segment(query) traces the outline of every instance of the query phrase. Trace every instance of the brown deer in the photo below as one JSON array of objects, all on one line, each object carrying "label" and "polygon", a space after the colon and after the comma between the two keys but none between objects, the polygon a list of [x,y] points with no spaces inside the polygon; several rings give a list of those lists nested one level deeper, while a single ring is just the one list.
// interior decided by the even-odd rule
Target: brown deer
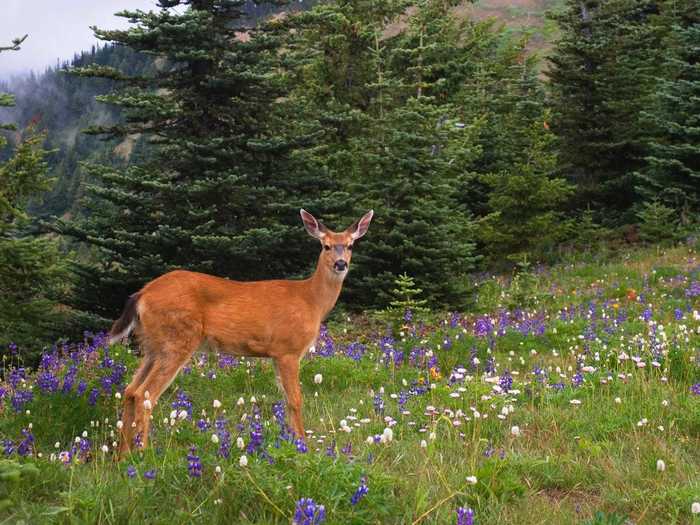
[{"label": "brown deer", "polygon": [[286,397],[291,429],[301,438],[305,437],[302,415],[302,397],[299,379],[300,361],[316,340],[322,321],[334,307],[349,268],[354,241],[365,235],[373,215],[372,210],[342,233],[332,232],[302,208],[300,214],[307,232],[321,242],[322,248],[315,271],[310,278],[303,280],[273,280],[250,282],[239,282],[200,273],[180,270],[170,272],[150,282],[129,298],[122,314],[110,330],[110,343],[124,339],[134,329],[144,357],[124,393],[119,456],[123,456],[130,451],[138,436],[142,447],[147,447],[151,412],[161,396],[196,350],[202,346],[238,356],[266,357],[273,359],[277,379]]}]

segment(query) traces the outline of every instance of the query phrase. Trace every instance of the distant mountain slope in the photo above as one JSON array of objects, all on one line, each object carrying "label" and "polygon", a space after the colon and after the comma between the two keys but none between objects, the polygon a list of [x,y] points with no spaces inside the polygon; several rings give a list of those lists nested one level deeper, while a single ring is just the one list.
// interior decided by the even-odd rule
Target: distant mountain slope
[{"label": "distant mountain slope", "polygon": [[530,34],[529,48],[535,51],[545,50],[549,48],[557,33],[557,28],[554,22],[545,18],[546,11],[555,11],[562,8],[565,0],[478,0],[473,4],[466,2],[456,11],[462,15],[473,17],[477,19],[494,18],[501,21],[515,32],[526,32]]}]

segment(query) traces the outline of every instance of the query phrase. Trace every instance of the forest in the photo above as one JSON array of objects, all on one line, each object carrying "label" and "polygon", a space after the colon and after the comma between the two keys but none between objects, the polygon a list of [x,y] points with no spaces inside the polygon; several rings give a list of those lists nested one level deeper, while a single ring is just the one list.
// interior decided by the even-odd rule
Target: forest
[{"label": "forest", "polygon": [[[102,43],[38,72],[0,82],[0,523],[77,524],[444,525],[700,525],[700,3],[696,0],[332,0],[257,3],[251,0],[153,0],[151,9],[117,12],[126,29],[92,28]],[[33,34],[0,36],[0,58],[24,52]],[[148,281],[179,268],[221,277],[175,272],[133,297]],[[232,283],[309,277],[305,282]]]},{"label": "forest", "polygon": [[[432,308],[445,311],[469,309],[479,277],[489,272],[526,273],[539,265],[591,257],[603,258],[629,245],[684,242],[697,236],[700,189],[699,97],[700,9],[696,1],[567,1],[547,3],[548,45],[532,48],[538,31],[516,31],[496,19],[472,16],[458,0],[323,1],[280,6],[227,0],[160,0],[150,12],[118,12],[133,23],[130,30],[95,29],[104,45],[77,53],[72,60],[0,85],[5,139],[1,155],[0,346],[17,345],[37,351],[59,338],[105,329],[119,313],[127,296],[169,269],[184,268],[240,280],[304,277],[315,264],[316,248],[305,236],[297,211],[303,207],[337,229],[370,208],[376,210],[371,235],[360,243],[343,293],[341,314],[390,308],[401,276],[411,279]],[[22,53],[21,46],[8,43],[3,53]]]}]

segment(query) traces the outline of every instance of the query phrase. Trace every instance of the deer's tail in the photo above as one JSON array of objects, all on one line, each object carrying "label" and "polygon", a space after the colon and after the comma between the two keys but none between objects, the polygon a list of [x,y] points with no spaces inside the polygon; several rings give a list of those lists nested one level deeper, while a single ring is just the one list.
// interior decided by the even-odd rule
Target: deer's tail
[{"label": "deer's tail", "polygon": [[129,335],[136,325],[138,321],[138,304],[140,293],[138,292],[131,295],[128,299],[121,315],[114,323],[109,333],[109,344],[121,341]]}]

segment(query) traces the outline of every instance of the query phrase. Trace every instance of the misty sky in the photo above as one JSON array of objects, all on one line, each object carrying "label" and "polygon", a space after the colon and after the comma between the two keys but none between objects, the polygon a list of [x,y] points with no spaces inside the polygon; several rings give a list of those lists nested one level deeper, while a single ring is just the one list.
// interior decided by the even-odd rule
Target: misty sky
[{"label": "misty sky", "polygon": [[90,48],[97,41],[88,27],[92,25],[107,29],[125,28],[128,24],[123,18],[113,16],[115,12],[125,9],[138,9],[149,10],[154,9],[155,0],[0,0],[0,46],[8,46],[13,38],[29,34],[20,51],[9,51],[0,53],[0,79],[6,79],[12,75],[33,70],[41,73],[47,65],[54,65],[57,59],[65,60],[72,58],[74,52]]}]

